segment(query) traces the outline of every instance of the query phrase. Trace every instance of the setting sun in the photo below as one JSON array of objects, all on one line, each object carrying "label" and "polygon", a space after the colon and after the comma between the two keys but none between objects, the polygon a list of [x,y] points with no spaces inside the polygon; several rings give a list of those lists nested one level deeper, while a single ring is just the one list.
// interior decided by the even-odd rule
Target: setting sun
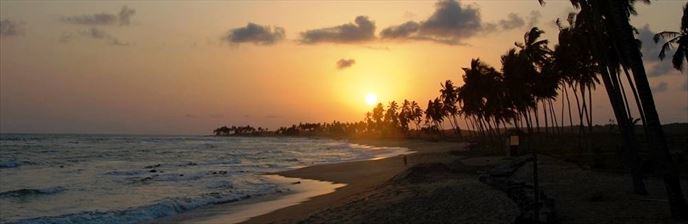
[{"label": "setting sun", "polygon": [[373,93],[369,93],[369,94],[365,96],[365,101],[367,105],[371,106],[375,105],[378,101],[378,97]]}]

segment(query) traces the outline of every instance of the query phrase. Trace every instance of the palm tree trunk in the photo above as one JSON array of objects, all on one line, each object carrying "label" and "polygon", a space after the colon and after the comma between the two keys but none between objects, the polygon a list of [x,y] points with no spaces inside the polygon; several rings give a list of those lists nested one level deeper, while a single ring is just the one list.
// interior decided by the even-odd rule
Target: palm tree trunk
[{"label": "palm tree trunk", "polygon": [[602,74],[603,81],[615,115],[624,139],[625,147],[625,159],[627,165],[630,169],[633,181],[634,191],[637,194],[648,194],[644,184],[640,168],[640,159],[638,155],[638,145],[628,115],[627,111],[625,111],[625,107],[621,98],[619,89],[614,87],[612,80],[608,71],[611,70],[611,73],[614,73],[613,69],[605,70],[603,76]]},{"label": "palm tree trunk", "polygon": [[534,105],[535,105],[532,112],[533,112],[535,118],[536,126],[537,129],[536,130],[539,134],[540,130],[539,117],[538,110],[538,106],[537,99],[535,103]]},{"label": "palm tree trunk", "polygon": [[547,106],[545,100],[543,100],[542,103],[543,109],[543,113],[545,124],[544,131],[545,129],[545,135],[549,135],[549,125],[547,111]]},{"label": "palm tree trunk", "polygon": [[630,87],[634,96],[635,101],[640,115],[643,126],[645,128],[646,121],[645,114],[642,108],[642,104],[640,101],[637,90],[633,81],[629,73],[627,68],[624,66],[622,66],[623,70],[625,74]]},{"label": "palm tree trunk", "polygon": [[572,111],[571,103],[567,88],[565,88],[566,99],[567,103],[569,119],[570,129],[573,130],[572,128],[573,128]]},{"label": "palm tree trunk", "polygon": [[642,108],[645,114],[647,123],[646,124],[648,130],[647,135],[650,145],[659,160],[657,163],[663,175],[673,218],[688,219],[688,211],[681,187],[678,171],[671,157],[660,121],[658,113],[655,106],[654,100],[644,67],[641,55],[628,17],[624,11],[628,9],[619,1],[606,0],[605,3],[610,4],[611,21],[613,22],[613,33],[617,34],[621,45],[622,55],[628,57],[633,75],[642,104]]},{"label": "palm tree trunk", "polygon": [[593,130],[592,109],[593,108],[592,101],[592,89],[589,85],[588,90],[588,124],[589,132],[591,135]]},{"label": "palm tree trunk", "polygon": [[[561,134],[561,130],[557,121],[558,121],[554,104],[552,99],[550,99],[548,103],[549,103],[550,111],[551,113],[552,123],[555,128],[556,131],[557,129],[558,134]],[[563,111],[562,112],[563,114]]]}]

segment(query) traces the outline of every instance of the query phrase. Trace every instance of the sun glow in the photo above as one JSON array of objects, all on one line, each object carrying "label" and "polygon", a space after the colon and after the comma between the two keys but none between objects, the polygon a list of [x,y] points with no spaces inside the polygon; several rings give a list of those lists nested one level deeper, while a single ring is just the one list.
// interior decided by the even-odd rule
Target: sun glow
[{"label": "sun glow", "polygon": [[367,105],[371,106],[375,105],[378,101],[378,97],[373,93],[370,93],[365,96],[365,101]]}]

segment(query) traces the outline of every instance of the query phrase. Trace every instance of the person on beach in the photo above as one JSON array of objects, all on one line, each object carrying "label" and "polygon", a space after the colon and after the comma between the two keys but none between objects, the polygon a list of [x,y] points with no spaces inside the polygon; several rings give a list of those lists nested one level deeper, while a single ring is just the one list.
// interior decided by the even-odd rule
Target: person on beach
[{"label": "person on beach", "polygon": [[407,157],[405,154],[403,157],[404,166],[407,166]]}]

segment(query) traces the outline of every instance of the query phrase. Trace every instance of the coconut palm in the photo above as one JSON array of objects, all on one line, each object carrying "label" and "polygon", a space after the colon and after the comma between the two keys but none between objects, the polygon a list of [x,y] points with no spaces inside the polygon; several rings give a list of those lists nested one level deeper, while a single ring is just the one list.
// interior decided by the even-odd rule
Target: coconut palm
[{"label": "coconut palm", "polygon": [[683,9],[683,14],[681,20],[681,28],[680,32],[670,31],[664,31],[656,34],[653,38],[656,44],[661,39],[666,40],[659,54],[659,58],[663,60],[666,56],[666,52],[670,49],[676,44],[676,50],[673,56],[672,61],[674,68],[678,70],[682,70],[683,63],[684,59],[688,63],[688,4],[687,2]]},{"label": "coconut palm", "polygon": [[441,84],[440,94],[440,98],[443,103],[442,113],[450,119],[450,123],[455,132],[459,135],[461,134],[461,129],[458,123],[457,116],[459,114],[459,110],[457,106],[458,97],[456,88],[451,80],[446,80],[444,84]]},{"label": "coconut palm", "polygon": [[[629,68],[632,73],[633,81],[637,89],[637,93],[645,119],[646,135],[650,146],[658,159],[657,164],[663,176],[668,195],[672,216],[676,218],[688,218],[687,208],[678,176],[678,171],[671,158],[661,125],[643,63],[639,45],[634,36],[634,29],[629,22],[629,16],[637,14],[633,5],[636,0],[571,0],[573,6],[580,9],[578,20],[591,27],[589,35],[594,37],[596,42],[590,42],[604,44],[600,46],[594,45],[587,47],[594,51],[597,51],[596,55],[600,56],[610,52],[615,53],[616,57],[597,57],[598,62],[606,67],[610,76],[603,75],[606,89],[614,85],[614,78],[619,76],[612,73],[619,68],[610,67],[608,61],[603,59],[618,59],[624,69]],[[611,102],[620,100],[613,97],[613,93],[607,90]],[[613,105],[616,115],[618,106]],[[627,129],[635,128],[632,126],[622,128]]]}]

